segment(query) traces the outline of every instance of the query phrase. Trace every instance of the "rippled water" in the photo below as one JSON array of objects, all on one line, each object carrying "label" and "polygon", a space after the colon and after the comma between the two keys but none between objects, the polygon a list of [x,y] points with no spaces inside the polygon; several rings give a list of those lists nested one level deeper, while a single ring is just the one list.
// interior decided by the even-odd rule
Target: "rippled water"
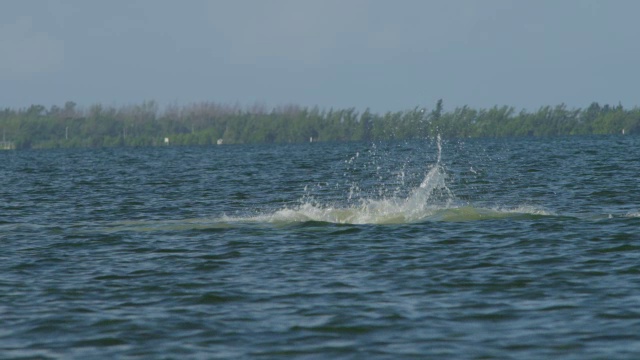
[{"label": "rippled water", "polygon": [[0,358],[452,358],[459,359],[640,358],[640,137],[614,137],[444,141],[440,152],[437,139],[414,142],[201,147],[0,152]]}]

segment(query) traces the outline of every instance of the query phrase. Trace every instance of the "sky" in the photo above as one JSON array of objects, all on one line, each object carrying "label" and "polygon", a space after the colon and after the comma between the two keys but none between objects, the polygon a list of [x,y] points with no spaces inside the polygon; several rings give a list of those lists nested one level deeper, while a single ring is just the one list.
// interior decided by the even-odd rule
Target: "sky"
[{"label": "sky", "polygon": [[542,106],[564,104],[571,108],[588,106],[592,102],[633,107],[640,105],[640,31],[637,20],[640,1],[632,0],[324,0],[47,0],[3,0],[0,4],[0,107],[21,108],[36,104],[61,106],[68,100],[83,106],[97,105],[122,106],[153,100],[161,106],[180,105],[206,101],[247,106],[258,103],[270,107],[292,104],[341,109],[353,107],[381,113],[422,107],[433,108],[438,99],[443,99],[445,110],[467,105],[478,109],[506,105],[532,112]]}]

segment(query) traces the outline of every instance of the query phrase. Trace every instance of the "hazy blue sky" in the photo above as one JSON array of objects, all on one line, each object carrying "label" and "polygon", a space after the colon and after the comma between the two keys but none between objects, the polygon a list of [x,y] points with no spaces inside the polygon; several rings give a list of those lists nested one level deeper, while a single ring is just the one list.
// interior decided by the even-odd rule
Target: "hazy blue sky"
[{"label": "hazy blue sky", "polygon": [[292,103],[325,108],[368,107],[377,112],[404,110],[419,105],[431,108],[440,97],[448,110],[456,106],[488,107],[504,104],[535,111],[540,105],[555,105],[563,102],[572,107],[583,107],[594,101],[632,107],[640,104],[640,0],[537,0],[533,1],[485,0],[397,0],[393,1],[339,0],[186,0],[182,1],[126,0],[95,1],[79,0],[5,0],[0,3],[0,107],[23,107],[36,103],[48,106],[72,100],[83,106],[99,103],[120,106],[154,99],[161,105],[209,101],[247,105],[258,102],[273,106]]}]

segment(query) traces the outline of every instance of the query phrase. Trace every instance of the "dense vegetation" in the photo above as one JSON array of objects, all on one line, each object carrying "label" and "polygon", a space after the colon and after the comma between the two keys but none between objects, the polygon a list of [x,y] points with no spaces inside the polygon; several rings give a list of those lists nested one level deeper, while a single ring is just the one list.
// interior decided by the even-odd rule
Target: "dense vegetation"
[{"label": "dense vegetation", "polygon": [[338,110],[300,107],[293,105],[268,109],[264,106],[241,107],[237,105],[225,105],[209,102],[178,106],[169,106],[161,113],[154,101],[119,108],[94,105],[86,109],[79,109],[74,102],[67,102],[63,107],[35,105],[19,110],[7,108],[0,111],[0,128],[7,141],[12,141],[17,148],[90,147],[112,146],[149,146],[165,144],[166,137],[171,145],[215,144],[221,139],[224,144],[245,143],[286,143],[316,141],[367,141],[429,137],[438,133],[445,137],[480,137],[541,136],[620,133],[624,130],[627,134],[640,133],[640,108],[624,109],[622,105],[612,106],[593,103],[586,109],[569,109],[564,105],[542,107],[535,112],[517,111],[512,107],[497,106],[487,109],[475,109],[464,106],[444,113],[441,99],[432,110],[419,107],[405,111],[376,114],[366,110],[360,113],[353,108]]}]

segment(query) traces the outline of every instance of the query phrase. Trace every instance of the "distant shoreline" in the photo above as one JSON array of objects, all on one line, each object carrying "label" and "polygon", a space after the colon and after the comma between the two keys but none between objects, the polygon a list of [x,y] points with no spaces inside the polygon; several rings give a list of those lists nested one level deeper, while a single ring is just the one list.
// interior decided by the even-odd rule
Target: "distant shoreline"
[{"label": "distant shoreline", "polygon": [[626,135],[640,133],[640,108],[625,109],[622,105],[612,106],[593,103],[587,108],[568,109],[564,104],[542,107],[535,112],[519,111],[507,106],[476,109],[465,106],[444,112],[441,99],[432,110],[420,106],[409,110],[377,114],[366,110],[361,113],[354,108],[329,110],[291,105],[268,109],[262,106],[245,107],[208,102],[169,107],[161,112],[154,101],[116,108],[98,104],[80,110],[74,102],[66,102],[63,107],[53,106],[48,109],[41,105],[33,105],[28,108],[0,110],[0,130],[3,135],[1,148],[7,150],[19,149],[76,148],[134,146],[255,144],[342,141],[371,141],[425,138],[439,134],[447,138],[458,138],[620,134]]}]

